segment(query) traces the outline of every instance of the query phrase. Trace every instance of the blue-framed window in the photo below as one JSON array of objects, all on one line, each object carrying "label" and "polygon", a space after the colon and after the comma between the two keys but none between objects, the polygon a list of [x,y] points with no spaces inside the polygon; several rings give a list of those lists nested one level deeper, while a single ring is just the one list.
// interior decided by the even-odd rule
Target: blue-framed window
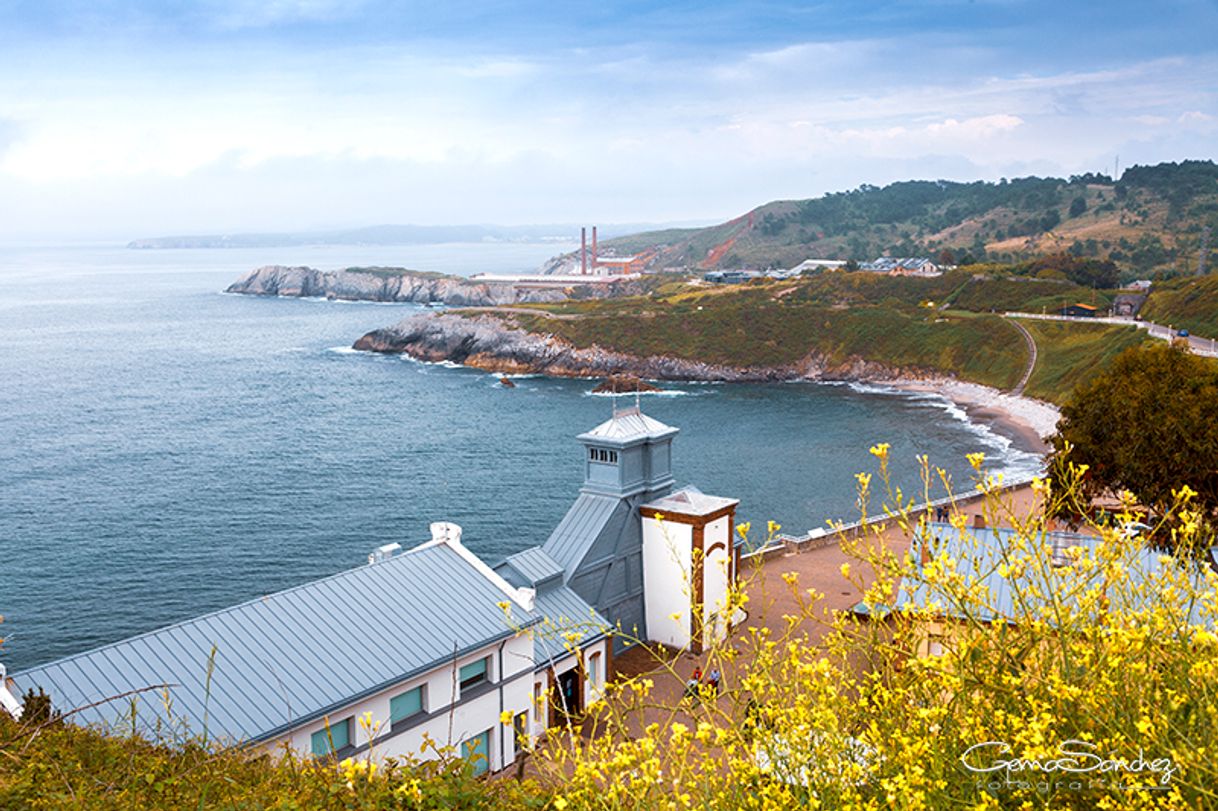
[{"label": "blue-framed window", "polygon": [[458,676],[461,691],[464,691],[488,681],[488,669],[489,657],[485,657],[481,659],[466,665],[460,668]]},{"label": "blue-framed window", "polygon": [[424,712],[424,705],[423,686],[421,685],[391,698],[390,703],[390,717],[391,727]]},{"label": "blue-framed window", "polygon": [[352,718],[348,717],[340,721],[330,721],[328,725],[312,734],[311,739],[312,753],[317,756],[325,756],[342,750],[350,746],[350,730]]},{"label": "blue-framed window", "polygon": [[489,747],[491,731],[489,729],[468,739],[461,746],[461,755],[472,762],[474,775],[480,775],[486,773],[489,769]]}]

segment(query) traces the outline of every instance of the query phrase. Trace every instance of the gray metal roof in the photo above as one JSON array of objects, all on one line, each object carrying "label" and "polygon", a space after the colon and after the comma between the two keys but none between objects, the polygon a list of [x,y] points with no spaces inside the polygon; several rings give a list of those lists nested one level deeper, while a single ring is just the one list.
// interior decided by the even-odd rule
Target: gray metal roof
[{"label": "gray metal roof", "polygon": [[[1053,594],[1065,604],[1073,604],[1084,589],[1095,585],[1075,577],[1069,566],[1047,567],[1045,573],[1026,571],[1018,581],[1000,573],[999,566],[1008,560],[1014,530],[967,528],[964,533],[947,523],[931,523],[913,543],[909,554],[920,557],[921,545],[929,541],[935,557],[943,553],[956,562],[956,570],[970,584],[982,584],[981,605],[966,607],[985,621],[1004,620],[1017,622],[1042,608],[1047,600],[1037,600],[1036,594]],[[1164,553],[1141,546],[1120,560],[1129,576],[1127,581],[1114,583],[1107,588],[1110,599],[1141,609],[1150,608],[1149,603],[1158,600],[1164,580],[1178,563]],[[923,609],[934,603],[944,616],[965,618],[965,606],[953,605],[940,588],[933,588],[920,578],[907,578],[901,582],[896,608],[909,607]],[[1082,555],[1094,557],[1101,540],[1097,536],[1053,531],[1036,540],[1042,545],[1053,546],[1055,541],[1063,547],[1079,547]],[[1205,590],[1205,569],[1194,567],[1186,572],[1198,590]],[[1189,623],[1212,625],[1212,619],[1202,616],[1200,604],[1189,607]]]},{"label": "gray metal roof", "polygon": [[[514,634],[499,604],[508,598],[504,591],[451,545],[432,542],[398,556],[28,670],[12,677],[21,692],[42,687],[50,694],[57,710],[67,711],[150,685],[168,683],[172,712],[167,712],[161,693],[143,693],[137,715],[141,730],[153,736],[172,718],[195,734],[202,733],[205,713],[210,738],[234,742],[266,739],[432,668],[453,657]],[[74,715],[77,722],[130,726],[131,701],[117,699]],[[512,605],[513,622],[520,626],[536,624],[541,616]],[[208,664],[213,645],[216,649],[214,670],[208,685]]]},{"label": "gray metal roof", "polygon": [[542,549],[569,574],[582,560],[590,545],[600,534],[622,501],[619,497],[582,492],[549,537]]},{"label": "gray metal roof", "polygon": [[540,588],[561,578],[564,572],[563,567],[539,547],[534,546],[511,555],[494,568],[517,587],[531,587]]},{"label": "gray metal roof", "polygon": [[675,435],[679,429],[664,424],[644,414],[636,407],[632,407],[615,413],[611,419],[578,437],[581,441],[603,442],[608,441],[614,444],[621,444],[649,439],[659,439]]},{"label": "gray metal roof", "polygon": [[572,650],[589,644],[605,634],[611,627],[607,620],[568,587],[564,586],[538,593],[535,604],[535,611],[544,617],[543,621],[530,629],[534,639],[534,661],[536,667],[541,667],[552,660],[557,661],[570,654]]}]

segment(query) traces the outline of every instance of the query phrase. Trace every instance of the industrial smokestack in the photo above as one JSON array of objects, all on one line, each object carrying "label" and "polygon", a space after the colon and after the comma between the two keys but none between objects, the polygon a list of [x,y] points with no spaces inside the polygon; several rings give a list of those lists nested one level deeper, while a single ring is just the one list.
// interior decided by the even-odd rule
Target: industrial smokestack
[{"label": "industrial smokestack", "polygon": [[591,264],[594,274],[597,264],[598,251],[597,242],[597,227],[593,225],[592,230],[591,260]]},{"label": "industrial smokestack", "polygon": [[586,231],[586,227],[581,227],[581,247],[580,252],[581,270],[581,274],[587,274],[587,252]]}]

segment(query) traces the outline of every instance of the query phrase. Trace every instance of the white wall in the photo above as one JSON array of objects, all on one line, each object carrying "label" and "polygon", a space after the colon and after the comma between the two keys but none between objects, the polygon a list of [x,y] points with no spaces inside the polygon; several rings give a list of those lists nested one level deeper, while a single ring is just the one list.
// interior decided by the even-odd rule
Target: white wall
[{"label": "white wall", "polygon": [[717,543],[722,544],[722,548],[705,555],[703,569],[704,599],[703,610],[703,644],[708,645],[726,638],[730,617],[726,615],[725,606],[727,600],[731,547],[731,528],[729,518],[724,516],[706,525],[704,532],[704,549],[709,550]]},{"label": "white wall", "polygon": [[[351,741],[356,747],[368,743],[368,733],[360,726],[360,717],[367,712],[372,712],[373,724],[381,724],[372,749],[373,760],[409,756],[431,759],[435,753],[421,751],[425,733],[440,744],[450,743],[454,746],[490,728],[490,764],[493,772],[514,761],[513,729],[501,723],[500,712],[507,709],[513,715],[532,710],[532,641],[525,633],[503,642],[502,666],[504,672],[500,674],[500,642],[486,647],[456,660],[456,668],[449,662],[419,677],[402,682],[330,715],[331,724],[352,716]],[[389,724],[391,698],[420,684],[425,685],[424,709],[432,717],[394,735]],[[456,674],[459,668],[486,656],[490,657],[489,677],[497,685],[473,700],[452,707]],[[267,744],[266,750],[281,751],[285,743],[303,756],[311,755],[311,735],[325,727],[324,719],[316,719]],[[503,681],[503,702],[501,708],[499,684]]]},{"label": "white wall", "polygon": [[683,649],[690,644],[690,612],[692,527],[685,524],[658,520],[649,516],[643,518],[643,567],[647,633],[650,640]]}]

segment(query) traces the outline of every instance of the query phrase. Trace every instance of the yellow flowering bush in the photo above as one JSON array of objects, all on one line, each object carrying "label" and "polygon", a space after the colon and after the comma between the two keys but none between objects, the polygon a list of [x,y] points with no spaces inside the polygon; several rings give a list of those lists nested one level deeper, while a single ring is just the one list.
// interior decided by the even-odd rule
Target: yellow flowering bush
[{"label": "yellow flowering bush", "polygon": [[[1095,539],[1080,545],[1065,544],[1048,517],[1076,495],[1083,470],[1032,483],[1035,508],[1016,510],[997,476],[983,474],[983,456],[970,456],[977,477],[967,512],[951,497],[952,481],[923,460],[922,493],[901,493],[888,479],[888,446],[876,445],[877,470],[858,475],[859,507],[871,520],[839,538],[850,562],[829,567],[831,581],[803,589],[795,572],[766,581],[762,566],[741,562],[739,586],[728,595],[728,612],[750,611],[749,621],[696,657],[703,669],[723,671],[718,690],[704,683],[682,694],[690,655],[632,641],[651,656],[651,671],[609,682],[581,720],[562,723],[529,747],[524,780],[513,773],[480,780],[454,751],[428,763],[274,760],[189,745],[171,750],[57,723],[32,733],[0,717],[0,808],[360,808],[747,809],[1025,809],[1218,808],[1218,574],[1195,561],[1214,538],[1189,489],[1178,489],[1169,527],[1174,555],[1147,553],[1147,539],[1133,531],[1133,506],[1081,528]],[[855,611],[826,611],[826,590],[862,592]],[[946,522],[931,521],[940,510],[913,506],[930,501],[932,484],[948,492]],[[768,588],[783,590],[781,616],[763,617]],[[556,625],[544,630],[574,648],[581,634]],[[1010,527],[1001,537],[974,527],[979,513],[987,526]]]}]

